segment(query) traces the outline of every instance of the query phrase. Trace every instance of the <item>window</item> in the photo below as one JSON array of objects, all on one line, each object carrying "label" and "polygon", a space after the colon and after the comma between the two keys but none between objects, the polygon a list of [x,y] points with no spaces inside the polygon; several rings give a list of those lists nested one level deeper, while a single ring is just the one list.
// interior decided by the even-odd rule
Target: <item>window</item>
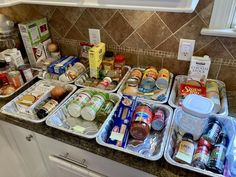
[{"label": "window", "polygon": [[208,28],[203,28],[201,32],[201,34],[206,35],[220,36],[231,37],[236,37],[236,0],[215,0],[211,18],[210,24]]}]

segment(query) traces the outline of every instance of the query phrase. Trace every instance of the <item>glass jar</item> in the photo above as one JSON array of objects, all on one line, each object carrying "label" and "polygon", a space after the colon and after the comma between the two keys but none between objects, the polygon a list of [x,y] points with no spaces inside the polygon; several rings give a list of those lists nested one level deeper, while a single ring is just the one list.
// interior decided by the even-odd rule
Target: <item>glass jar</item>
[{"label": "glass jar", "polygon": [[106,51],[105,53],[105,57],[102,62],[102,63],[104,70],[109,71],[113,70],[114,66],[115,57],[114,59],[114,53],[110,51]]},{"label": "glass jar", "polygon": [[2,60],[0,60],[0,89],[3,85],[4,86],[9,84],[8,79],[9,66],[7,65],[6,61]]},{"label": "glass jar", "polygon": [[125,56],[121,54],[119,54],[115,56],[115,60],[114,67],[115,70],[119,70],[122,71],[122,69],[125,65]]}]

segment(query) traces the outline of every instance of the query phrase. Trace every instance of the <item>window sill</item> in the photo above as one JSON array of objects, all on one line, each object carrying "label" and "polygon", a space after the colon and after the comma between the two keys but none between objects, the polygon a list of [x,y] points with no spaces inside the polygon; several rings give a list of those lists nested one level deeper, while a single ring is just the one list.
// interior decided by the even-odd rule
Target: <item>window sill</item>
[{"label": "window sill", "polygon": [[214,29],[204,28],[201,30],[201,34],[203,35],[214,36],[229,37],[236,38],[236,29]]}]

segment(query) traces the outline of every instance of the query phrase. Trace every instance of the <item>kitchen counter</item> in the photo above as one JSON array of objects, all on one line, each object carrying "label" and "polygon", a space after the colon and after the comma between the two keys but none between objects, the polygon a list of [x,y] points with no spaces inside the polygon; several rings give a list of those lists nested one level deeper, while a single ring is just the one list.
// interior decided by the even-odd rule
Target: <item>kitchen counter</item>
[{"label": "kitchen counter", "polygon": [[[114,150],[101,146],[97,144],[95,139],[91,140],[86,139],[67,133],[55,129],[47,126],[45,123],[35,124],[7,116],[0,113],[0,120],[16,125],[35,132],[68,144],[88,151],[107,158],[118,162],[131,167],[135,168],[160,177],[180,177],[178,176],[187,177],[199,177],[203,175],[175,167],[167,163],[163,157],[158,161],[150,161],[140,158],[118,151]],[[229,103],[229,108],[230,116],[236,117],[236,92],[227,92]],[[0,107],[1,107],[10,100],[0,100]]]}]

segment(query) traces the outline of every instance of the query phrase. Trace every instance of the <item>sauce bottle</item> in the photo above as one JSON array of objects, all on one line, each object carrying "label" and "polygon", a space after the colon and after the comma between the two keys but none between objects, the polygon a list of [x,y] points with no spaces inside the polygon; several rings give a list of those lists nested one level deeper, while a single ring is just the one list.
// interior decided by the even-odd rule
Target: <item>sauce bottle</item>
[{"label": "sauce bottle", "polygon": [[196,151],[193,157],[193,161],[192,164],[195,168],[196,167],[203,169],[207,169],[206,168],[209,158],[210,154],[211,144],[206,140],[202,137],[201,137],[198,143],[198,146]]},{"label": "sauce bottle", "polygon": [[226,156],[227,147],[228,143],[228,138],[226,134],[227,133],[222,132],[220,135],[218,140],[213,149],[211,153],[210,158],[207,165],[209,169],[210,170],[217,173],[222,174],[223,174],[224,168],[224,164]]},{"label": "sauce bottle", "polygon": [[193,135],[189,133],[185,133],[182,138],[182,141],[181,141],[176,149],[175,153],[173,157],[174,160],[181,163],[189,164],[189,165],[191,164],[194,152],[194,146],[193,139]]},{"label": "sauce bottle", "polygon": [[53,99],[49,99],[36,113],[39,118],[41,119],[46,117],[58,104],[58,103],[57,101]]}]

